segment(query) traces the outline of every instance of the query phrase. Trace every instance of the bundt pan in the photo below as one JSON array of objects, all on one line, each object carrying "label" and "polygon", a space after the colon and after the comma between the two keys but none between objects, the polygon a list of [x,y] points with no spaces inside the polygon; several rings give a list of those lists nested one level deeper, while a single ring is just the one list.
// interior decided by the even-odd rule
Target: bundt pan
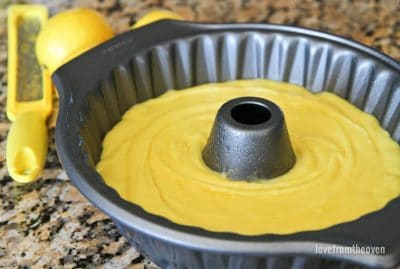
[{"label": "bundt pan", "polygon": [[[80,191],[95,205],[111,217],[122,234],[139,250],[163,268],[266,268],[271,269],[355,268],[392,268],[400,263],[400,197],[396,198],[381,210],[364,216],[352,222],[344,223],[322,230],[283,235],[244,236],[231,233],[219,233],[176,224],[164,218],[146,212],[138,206],[122,199],[115,190],[107,186],[95,169],[102,150],[102,140],[107,132],[118,122],[125,111],[135,104],[160,95],[168,89],[180,89],[204,83],[243,79],[264,78],[298,84],[313,92],[330,91],[344,98],[361,109],[374,115],[395,141],[400,142],[400,63],[372,49],[355,42],[336,36],[308,29],[279,25],[257,24],[202,24],[164,20],[120,35],[64,65],[54,74],[53,79],[60,96],[60,108],[56,130],[56,142],[59,156],[68,175]],[[315,247],[334,246],[378,247],[385,247],[385,255],[331,252],[319,253]]]}]

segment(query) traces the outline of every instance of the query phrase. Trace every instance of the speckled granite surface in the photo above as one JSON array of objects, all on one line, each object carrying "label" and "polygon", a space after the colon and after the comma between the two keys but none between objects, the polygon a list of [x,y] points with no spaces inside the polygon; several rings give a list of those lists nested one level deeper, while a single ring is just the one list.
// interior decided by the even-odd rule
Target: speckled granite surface
[{"label": "speckled granite surface", "polygon": [[103,13],[117,32],[125,31],[139,17],[151,9],[162,7],[176,12],[190,20],[218,22],[266,22],[291,24],[309,27],[347,36],[376,48],[399,60],[400,56],[400,0],[364,1],[331,0],[327,1],[289,1],[231,0],[227,1],[213,0],[146,0],[142,1],[114,0],[47,0],[25,1],[0,0],[0,202],[0,268],[91,268],[95,267],[114,268],[156,268],[154,265],[129,245],[120,235],[111,221],[82,197],[63,172],[55,151],[54,140],[55,117],[49,120],[50,135],[48,159],[42,178],[34,184],[18,185],[9,178],[5,165],[5,142],[9,124],[5,116],[5,106],[7,86],[6,21],[6,9],[9,4],[21,2],[46,3],[53,14],[61,10],[75,6],[91,7]]}]

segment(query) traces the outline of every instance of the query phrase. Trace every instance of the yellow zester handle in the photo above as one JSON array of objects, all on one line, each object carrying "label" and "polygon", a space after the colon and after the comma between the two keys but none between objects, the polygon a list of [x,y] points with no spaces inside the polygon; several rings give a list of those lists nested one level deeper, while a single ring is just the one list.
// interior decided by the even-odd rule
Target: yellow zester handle
[{"label": "yellow zester handle", "polygon": [[7,140],[6,156],[8,171],[13,179],[21,183],[27,183],[36,180],[43,168],[46,161],[48,136],[45,116],[40,112],[31,111],[23,113],[17,116],[10,129]]}]

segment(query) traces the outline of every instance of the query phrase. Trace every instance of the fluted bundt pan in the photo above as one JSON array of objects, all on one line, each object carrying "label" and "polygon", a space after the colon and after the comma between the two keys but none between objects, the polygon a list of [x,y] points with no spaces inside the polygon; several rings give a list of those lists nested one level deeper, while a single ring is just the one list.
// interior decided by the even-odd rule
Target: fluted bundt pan
[{"label": "fluted bundt pan", "polygon": [[[242,79],[263,78],[294,83],[303,86],[313,92],[330,91],[346,99],[361,109],[374,115],[395,141],[400,142],[400,63],[374,50],[343,38],[320,32],[301,28],[277,25],[241,24],[215,25],[168,21],[162,21],[121,35],[93,49],[60,68],[52,77],[60,94],[60,109],[56,130],[56,142],[60,158],[67,173],[78,188],[90,201],[112,218],[122,234],[138,249],[163,268],[285,268],[299,269],[326,268],[351,268],[355,265],[366,267],[391,268],[400,262],[400,198],[396,198],[380,211],[366,215],[355,221],[340,224],[324,230],[284,235],[241,236],[237,234],[211,232],[197,228],[175,224],[164,218],[147,213],[138,206],[122,199],[116,191],[106,185],[95,169],[102,150],[102,140],[107,132],[118,122],[125,111],[135,104],[160,95],[168,89],[180,89],[204,83]],[[316,253],[317,246],[380,246],[385,248],[385,254]]]}]

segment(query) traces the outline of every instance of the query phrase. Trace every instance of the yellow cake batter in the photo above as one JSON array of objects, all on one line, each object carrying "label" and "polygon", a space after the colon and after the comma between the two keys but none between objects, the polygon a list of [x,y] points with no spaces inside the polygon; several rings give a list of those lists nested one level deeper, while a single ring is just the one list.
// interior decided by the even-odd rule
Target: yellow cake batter
[{"label": "yellow cake batter", "polygon": [[[212,231],[232,232],[246,235],[271,234],[282,234],[321,229],[337,224],[357,219],[365,214],[381,209],[391,200],[400,195],[400,147],[378,123],[375,118],[363,112],[344,100],[330,93],[313,94],[301,87],[285,83],[262,80],[247,80],[203,85],[180,91],[170,91],[159,97],[134,106],[124,115],[122,120],[107,135],[103,143],[104,148],[97,169],[108,185],[116,189],[123,198],[139,205],[147,211],[167,218],[176,223],[199,227]],[[257,182],[231,181],[206,166],[201,156],[202,150],[208,138],[217,111],[224,102],[240,96],[255,96],[268,99],[279,105],[285,114],[288,129],[296,156],[296,164],[288,173],[270,180],[261,180]]]}]

